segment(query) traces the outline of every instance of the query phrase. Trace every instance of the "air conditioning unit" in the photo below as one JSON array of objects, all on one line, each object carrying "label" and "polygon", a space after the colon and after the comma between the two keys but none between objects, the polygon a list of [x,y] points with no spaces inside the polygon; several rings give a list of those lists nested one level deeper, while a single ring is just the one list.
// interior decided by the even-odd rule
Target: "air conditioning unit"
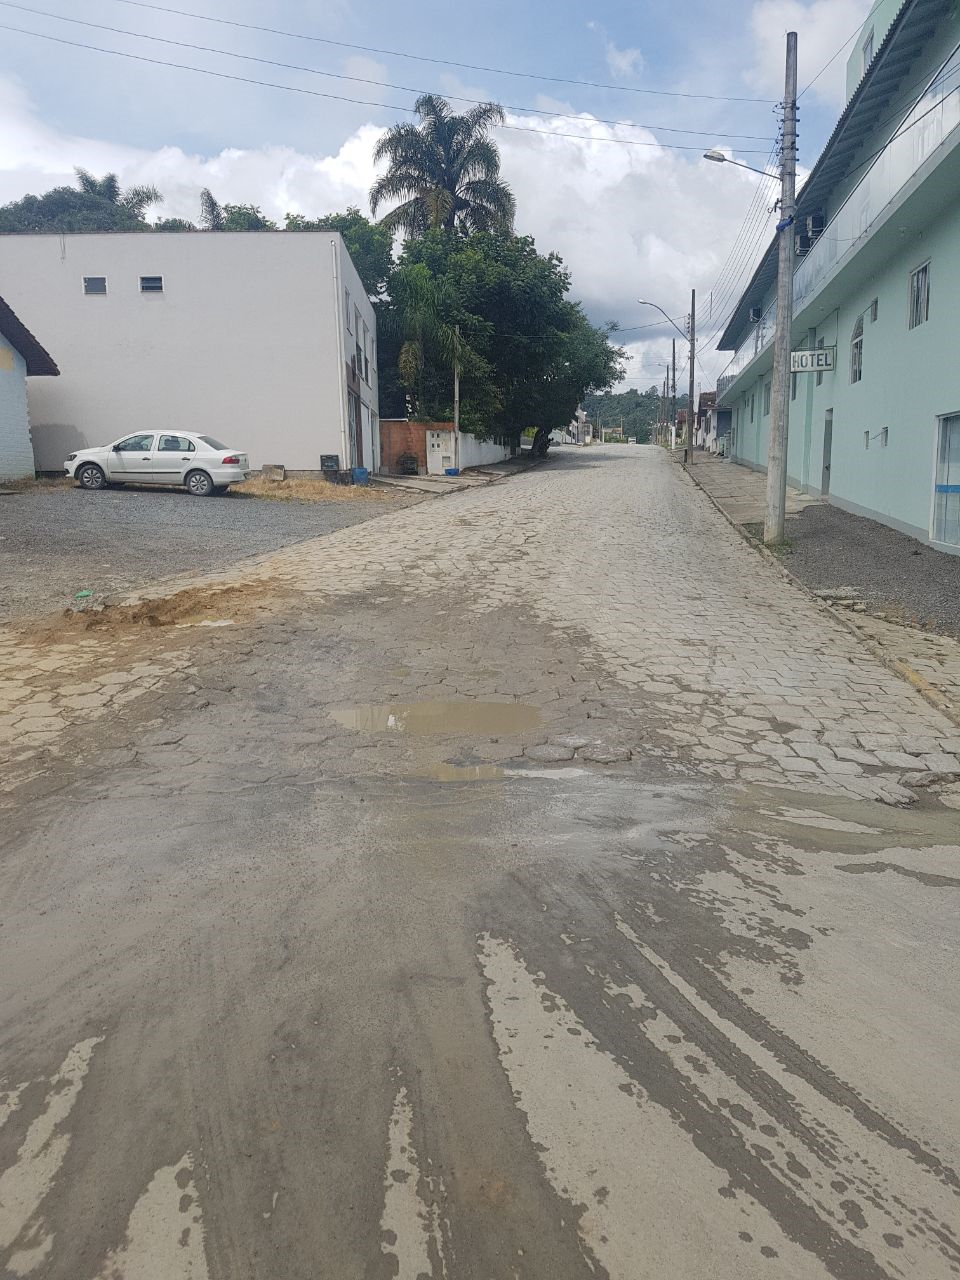
[{"label": "air conditioning unit", "polygon": [[806,217],[806,224],[807,234],[812,241],[819,237],[823,232],[825,225],[825,215],[822,213],[815,213]]},{"label": "air conditioning unit", "polygon": [[795,234],[795,252],[797,256],[805,256],[810,250],[812,244],[812,240],[810,235],[802,233]]},{"label": "air conditioning unit", "polygon": [[762,317],[762,307],[758,306],[750,307],[750,322],[758,322]]}]

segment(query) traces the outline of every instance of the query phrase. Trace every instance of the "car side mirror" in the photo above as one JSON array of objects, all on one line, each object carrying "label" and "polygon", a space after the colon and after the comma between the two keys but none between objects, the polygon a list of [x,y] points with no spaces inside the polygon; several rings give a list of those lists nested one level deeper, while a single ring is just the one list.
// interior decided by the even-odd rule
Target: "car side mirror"
[{"label": "car side mirror", "polygon": [[112,451],[115,452],[120,452],[120,445],[115,443],[112,447]]}]

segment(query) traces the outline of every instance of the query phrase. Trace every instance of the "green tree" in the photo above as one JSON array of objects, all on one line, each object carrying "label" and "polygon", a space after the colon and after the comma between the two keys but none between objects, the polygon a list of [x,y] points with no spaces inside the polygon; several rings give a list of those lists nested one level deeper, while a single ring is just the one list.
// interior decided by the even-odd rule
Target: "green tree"
[{"label": "green tree", "polygon": [[147,208],[162,198],[154,187],[134,187],[123,191],[115,174],[108,174],[99,180],[81,168],[77,172],[79,187],[57,187],[39,196],[29,194],[0,208],[0,232],[46,233],[147,231],[151,229],[143,216]]},{"label": "green tree", "polygon": [[259,206],[251,204],[220,204],[208,188],[203,188],[200,193],[201,210],[200,223],[201,229],[208,231],[252,231],[277,229],[276,223],[265,216]]},{"label": "green tree", "polygon": [[336,213],[312,220],[300,214],[285,214],[285,226],[287,231],[336,231],[342,235],[347,249],[369,296],[376,298],[385,292],[387,280],[392,267],[392,238],[388,229],[367,219],[355,206],[349,206],[345,213]]},{"label": "green tree", "polygon": [[98,179],[84,169],[77,167],[75,171],[80,189],[86,195],[104,200],[130,212],[138,219],[143,219],[146,209],[154,204],[162,202],[163,198],[157,188],[151,185],[141,185],[121,190],[117,174],[109,173]]},{"label": "green tree", "polygon": [[500,151],[488,135],[491,128],[504,120],[503,108],[493,103],[480,104],[461,116],[453,113],[448,102],[434,94],[421,95],[414,106],[420,122],[394,125],[378,142],[374,152],[375,162],[387,161],[387,171],[374,184],[369,195],[373,214],[389,199],[400,202],[380,220],[386,229],[416,238],[431,229],[461,229],[468,232],[512,229],[516,203],[508,185],[500,178]]},{"label": "green tree", "polygon": [[[467,237],[434,230],[405,246],[389,287],[389,299],[379,307],[380,329],[381,412],[386,416],[402,412],[397,395],[406,394],[416,417],[448,419],[452,406],[452,368],[454,347],[449,336],[457,331],[462,383],[462,423],[477,434],[518,441],[525,430],[534,428],[536,449],[545,452],[552,430],[569,422],[585,393],[611,385],[622,376],[622,352],[610,343],[610,330],[591,326],[579,305],[568,298],[569,276],[557,255],[538,255],[532,239],[482,233]],[[411,356],[392,335],[418,334],[419,367],[405,365]],[[429,323],[422,324],[420,314],[428,304]]]},{"label": "green tree", "polygon": [[196,231],[197,229],[194,223],[184,219],[173,217],[174,218],[161,219],[154,223],[154,230],[159,231]]},{"label": "green tree", "polygon": [[208,231],[222,230],[225,218],[223,209],[209,189],[205,188],[200,191],[200,203],[201,207],[200,224],[201,229]]}]

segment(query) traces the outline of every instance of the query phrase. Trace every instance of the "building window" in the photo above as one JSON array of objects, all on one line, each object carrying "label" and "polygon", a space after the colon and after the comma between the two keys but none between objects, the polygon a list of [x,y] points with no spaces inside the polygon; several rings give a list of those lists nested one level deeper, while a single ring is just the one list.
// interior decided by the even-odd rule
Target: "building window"
[{"label": "building window", "polygon": [[798,375],[795,373],[791,373],[791,386],[790,397],[791,401],[795,401],[797,396],[798,384]]},{"label": "building window", "polygon": [[872,27],[862,45],[862,73],[866,72],[872,62],[874,51],[874,30]]},{"label": "building window", "polygon": [[881,447],[887,447],[889,438],[889,428],[885,426],[881,429],[880,436],[880,441]]},{"label": "building window", "polygon": [[869,315],[870,323],[875,323],[878,317],[878,299],[874,299],[871,303],[869,309]]},{"label": "building window", "polygon": [[910,280],[909,329],[914,329],[929,319],[929,261],[911,273]]},{"label": "building window", "polygon": [[863,333],[863,314],[856,319],[851,341],[850,364],[850,383],[858,383],[862,379]]},{"label": "building window", "polygon": [[864,447],[867,451],[870,446],[870,433],[868,429],[864,431]]},{"label": "building window", "polygon": [[768,416],[770,412],[771,400],[771,390],[772,380],[768,379],[763,385],[763,416]]},{"label": "building window", "polygon": [[370,384],[369,367],[369,331],[365,323],[363,325],[363,374],[364,380],[368,385]]},{"label": "building window", "polygon": [[351,296],[348,290],[344,289],[345,323],[347,332],[352,332],[351,321],[352,310],[351,305]]},{"label": "building window", "polygon": [[83,276],[83,290],[85,295],[105,295],[107,292],[107,278],[104,276]]},{"label": "building window", "polygon": [[[824,375],[821,371],[816,374],[816,384],[818,388],[822,385]],[[819,350],[824,349],[824,340],[822,337],[817,340],[816,347]]]},{"label": "building window", "polygon": [[755,394],[751,392],[750,403],[750,422],[753,423],[755,416]]},{"label": "building window", "polygon": [[158,275],[140,276],[140,293],[163,293],[163,277]]}]

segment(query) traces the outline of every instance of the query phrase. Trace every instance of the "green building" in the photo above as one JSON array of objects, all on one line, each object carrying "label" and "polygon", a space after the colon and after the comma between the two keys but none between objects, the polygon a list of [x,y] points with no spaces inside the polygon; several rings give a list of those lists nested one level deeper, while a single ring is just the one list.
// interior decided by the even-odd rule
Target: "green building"
[{"label": "green building", "polygon": [[[792,375],[790,392],[788,472],[791,483],[849,511],[871,517],[942,549],[960,554],[960,6],[953,0],[878,0],[855,44],[847,68],[848,102],[822,154],[798,195],[792,349],[833,349],[833,370]],[[747,466],[765,469],[769,434],[777,249],[772,243],[741,297],[718,345],[735,353],[718,384],[719,402],[733,411],[731,456]]]}]

